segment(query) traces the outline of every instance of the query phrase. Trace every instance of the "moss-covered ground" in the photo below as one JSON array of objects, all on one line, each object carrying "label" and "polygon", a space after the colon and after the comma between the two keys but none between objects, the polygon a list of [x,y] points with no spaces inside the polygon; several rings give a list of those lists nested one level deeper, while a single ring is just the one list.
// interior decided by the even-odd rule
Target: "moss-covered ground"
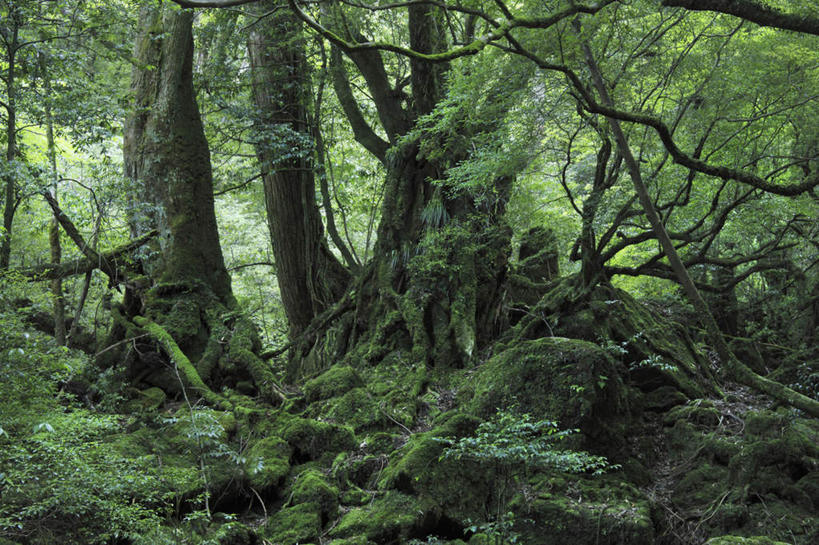
[{"label": "moss-covered ground", "polygon": [[[147,537],[132,537],[116,543],[327,544],[470,543],[591,544],[814,544],[819,540],[819,423],[730,384],[709,391],[692,369],[701,356],[694,341],[647,307],[610,288],[565,313],[575,322],[555,326],[564,337],[532,333],[535,326],[522,321],[515,334],[489,347],[468,366],[438,368],[417,362],[410,351],[393,350],[378,361],[345,359],[289,388],[289,396],[277,407],[227,391],[210,391],[220,402],[207,407],[192,390],[190,403],[154,388],[128,390],[124,408],[133,415],[120,433],[107,436],[104,445],[126,459],[139,460],[161,489],[134,491],[132,502],[154,509],[162,503],[165,522]],[[481,426],[500,412],[524,415],[532,422],[552,422],[554,432],[575,430],[553,444],[555,450],[568,458],[526,451],[532,444],[481,435]],[[578,451],[609,458],[605,471],[572,468],[564,461]],[[455,444],[477,445],[478,455],[451,456]]]}]

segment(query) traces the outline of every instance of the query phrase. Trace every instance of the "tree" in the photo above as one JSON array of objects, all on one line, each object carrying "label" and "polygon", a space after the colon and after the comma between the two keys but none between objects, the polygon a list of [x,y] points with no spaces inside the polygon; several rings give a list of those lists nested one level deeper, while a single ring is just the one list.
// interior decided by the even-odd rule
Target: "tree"
[{"label": "tree", "polygon": [[288,10],[276,9],[276,1],[263,4],[265,9],[272,12],[255,25],[247,42],[253,81],[253,97],[259,116],[255,146],[262,172],[268,223],[276,265],[276,274],[289,324],[291,339],[297,339],[315,318],[339,299],[348,284],[350,275],[331,252],[324,237],[322,221],[316,201],[313,153],[313,124],[309,118],[309,100],[312,95],[310,73],[306,63],[301,22]]},{"label": "tree", "polygon": [[[127,320],[132,319],[154,336],[181,373],[185,384],[205,391],[199,393],[211,401],[221,399],[205,385],[216,387],[244,385],[246,392],[268,391],[272,387],[270,370],[253,354],[260,346],[252,325],[237,309],[220,247],[214,210],[210,155],[195,97],[192,78],[193,46],[192,12],[149,6],[142,9],[134,56],[137,62],[132,75],[133,111],[126,124],[124,145],[125,173],[135,184],[139,201],[149,205],[131,219],[135,235],[153,228],[159,229],[159,241],[142,262],[147,278],[133,280],[128,286],[118,327],[112,332],[112,341],[125,335],[136,336]],[[154,361],[133,351],[129,356],[132,378],[173,390],[179,380]]]}]

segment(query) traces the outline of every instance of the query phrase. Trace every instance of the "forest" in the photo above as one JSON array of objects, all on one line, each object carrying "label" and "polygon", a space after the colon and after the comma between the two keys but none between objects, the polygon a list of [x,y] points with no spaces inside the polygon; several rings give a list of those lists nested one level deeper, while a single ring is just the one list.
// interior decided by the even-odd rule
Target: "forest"
[{"label": "forest", "polygon": [[810,545],[819,543],[819,2],[804,0],[0,0],[0,431],[0,545],[368,545],[381,544],[442,545]]}]

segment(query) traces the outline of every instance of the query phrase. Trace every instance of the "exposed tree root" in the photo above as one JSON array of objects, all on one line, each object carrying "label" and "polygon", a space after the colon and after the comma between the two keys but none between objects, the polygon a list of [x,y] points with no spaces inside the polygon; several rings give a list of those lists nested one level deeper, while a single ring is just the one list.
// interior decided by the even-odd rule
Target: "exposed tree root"
[{"label": "exposed tree root", "polygon": [[228,410],[232,410],[233,406],[226,398],[216,393],[208,387],[202,379],[194,366],[168,332],[158,324],[142,316],[134,316],[133,322],[144,329],[157,341],[180,372],[185,385],[194,389],[210,404]]}]

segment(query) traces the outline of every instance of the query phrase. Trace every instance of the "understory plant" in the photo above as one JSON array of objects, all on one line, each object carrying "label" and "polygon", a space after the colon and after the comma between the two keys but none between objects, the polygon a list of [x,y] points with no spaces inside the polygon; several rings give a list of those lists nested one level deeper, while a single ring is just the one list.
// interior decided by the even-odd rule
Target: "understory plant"
[{"label": "understory plant", "polygon": [[518,413],[512,410],[500,410],[492,418],[480,424],[474,435],[456,440],[446,440],[448,445],[441,454],[441,459],[468,460],[486,465],[494,479],[494,488],[496,492],[495,511],[486,521],[470,522],[466,530],[470,533],[483,533],[493,540],[496,545],[516,543],[519,537],[514,530],[515,514],[506,508],[514,493],[515,485],[532,470],[547,470],[573,474],[588,473],[599,475],[618,466],[610,464],[605,457],[560,447],[560,443],[580,431],[575,429],[561,430],[556,422],[548,420],[535,420],[529,413]]}]

